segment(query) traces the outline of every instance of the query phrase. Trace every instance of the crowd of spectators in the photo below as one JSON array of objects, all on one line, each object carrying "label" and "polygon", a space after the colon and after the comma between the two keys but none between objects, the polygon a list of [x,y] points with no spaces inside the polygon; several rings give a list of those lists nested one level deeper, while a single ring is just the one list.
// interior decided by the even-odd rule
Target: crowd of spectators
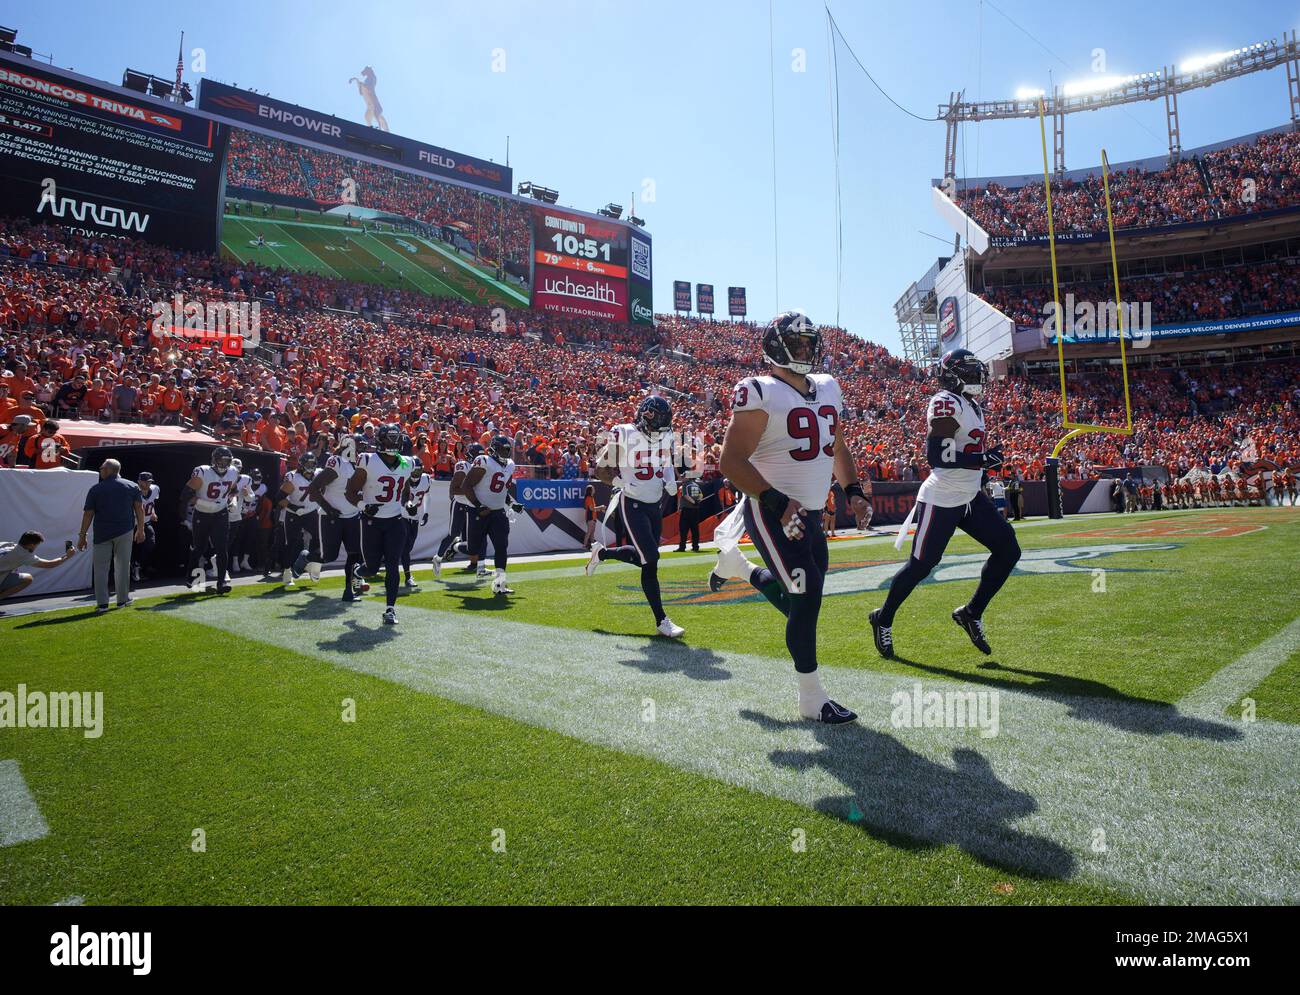
[{"label": "crowd of spectators", "polygon": [[[44,422],[84,418],[181,424],[235,443],[285,453],[288,463],[342,430],[364,433],[387,421],[402,424],[428,468],[444,476],[470,443],[501,431],[515,437],[518,460],[540,475],[586,476],[606,428],[632,417],[638,401],[651,390],[669,397],[697,470],[714,476],[735,383],[761,370],[758,325],[664,316],[655,328],[575,319],[532,311],[503,312],[406,291],[266,268],[124,240],[105,245],[27,222],[0,221],[0,461],[15,462]],[[1288,362],[1134,374],[1136,432],[1131,437],[1087,435],[1066,449],[1065,473],[1081,475],[1098,466],[1158,464],[1179,475],[1194,466],[1223,466],[1249,449],[1284,464],[1300,465],[1300,364]],[[935,388],[929,373],[842,329],[825,328],[823,362],[839,378],[846,398],[842,431],[865,472],[875,479],[906,480],[924,476],[925,401]],[[1011,376],[993,383],[986,403],[992,438],[1004,444],[1009,470],[1039,478],[1044,454],[1061,432],[1056,383]],[[259,301],[263,347],[240,359],[182,347],[153,328],[154,302],[182,298]],[[1124,419],[1116,378],[1090,375],[1071,384],[1075,419],[1115,424]]]},{"label": "crowd of spectators", "polygon": [[[1187,157],[1158,170],[1131,168],[1113,172],[1109,177],[1113,221],[1116,228],[1155,227],[1196,222],[1300,206],[1300,133],[1286,131],[1243,141],[1212,152]],[[1044,236],[1048,233],[1045,190],[1041,181],[1010,188],[993,181],[957,190],[956,202],[992,237]],[[1057,234],[1105,232],[1107,228],[1102,174],[1100,168],[1080,179],[1066,179],[1052,183],[1053,223]]]}]

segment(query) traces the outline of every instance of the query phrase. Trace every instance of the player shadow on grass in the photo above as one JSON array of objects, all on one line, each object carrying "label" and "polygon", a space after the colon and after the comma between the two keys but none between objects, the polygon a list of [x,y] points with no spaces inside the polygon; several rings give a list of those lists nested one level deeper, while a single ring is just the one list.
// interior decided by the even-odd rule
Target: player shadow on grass
[{"label": "player shadow on grass", "polygon": [[470,611],[499,611],[508,609],[517,603],[518,595],[503,595],[489,594],[485,596],[472,597],[451,591],[449,591],[450,596],[460,601],[459,608]]},{"label": "player shadow on grass", "polygon": [[[73,615],[65,615],[43,618],[15,625],[15,630],[32,628],[69,623],[99,617],[99,613],[93,609]],[[16,615],[10,617],[21,617]]]},{"label": "player shadow on grass", "polygon": [[597,628],[592,630],[595,634],[642,640],[642,644],[637,648],[641,656],[616,660],[621,665],[635,668],[644,673],[654,675],[676,673],[693,680],[704,681],[719,681],[731,679],[732,673],[720,665],[722,658],[714,651],[706,648],[692,646],[662,637],[648,636],[644,633],[617,633]]},{"label": "player shadow on grass", "polygon": [[377,615],[371,618],[373,626],[364,626],[361,620],[354,617],[345,619],[343,623],[344,630],[332,638],[319,640],[316,645],[319,650],[347,654],[365,652],[390,642],[398,636],[397,626],[383,624]]},{"label": "player shadow on grass", "polygon": [[347,613],[356,609],[357,603],[350,604],[342,600],[342,590],[333,596],[312,592],[306,594],[306,598],[283,606],[286,610],[279,618],[301,621],[317,621],[330,618]]},{"label": "player shadow on grass", "polygon": [[1035,684],[920,663],[897,655],[898,663],[955,680],[1038,697],[1066,705],[1069,717],[1082,721],[1104,724],[1122,731],[1147,735],[1175,734],[1183,737],[1221,741],[1241,739],[1242,734],[1239,729],[1225,723],[1183,714],[1175,706],[1165,702],[1128,695],[1100,681],[1041,671],[1006,666],[992,660],[979,665],[981,671],[999,671],[1038,679]]},{"label": "player shadow on grass", "polygon": [[768,756],[773,764],[800,772],[821,769],[846,787],[850,794],[823,797],[814,804],[815,810],[856,825],[873,838],[904,850],[920,850],[953,844],[983,864],[1010,872],[1057,879],[1071,877],[1077,868],[1074,854],[1053,841],[1015,829],[1010,824],[1039,809],[1034,796],[999,781],[985,757],[969,747],[953,750],[955,770],[906,748],[897,738],[857,723],[832,726],[800,720],[783,720],[745,709],[739,715],[772,733],[794,730],[811,730],[821,747],[814,750],[773,750]]}]

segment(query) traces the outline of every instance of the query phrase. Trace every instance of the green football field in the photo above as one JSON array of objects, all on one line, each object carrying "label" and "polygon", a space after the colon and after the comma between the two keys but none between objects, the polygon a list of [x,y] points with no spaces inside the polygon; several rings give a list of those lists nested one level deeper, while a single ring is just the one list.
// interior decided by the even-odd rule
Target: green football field
[{"label": "green football field", "polygon": [[[264,217],[262,205],[242,204],[239,213],[225,213],[222,224],[222,252],[226,257],[264,265],[422,291],[435,296],[453,298],[484,305],[528,306],[527,292],[494,278],[492,274],[439,243],[408,233],[385,231],[383,222],[367,221],[367,235],[338,215],[303,212],[299,218],[292,209],[274,208]],[[257,244],[259,234],[265,243]]]},{"label": "green football field", "polygon": [[155,598],[97,619],[86,609],[0,620],[0,692],[102,691],[102,735],[75,728],[0,728],[0,901],[11,903],[1294,903],[1300,899],[1300,600],[1300,509],[1242,509],[1131,516],[1095,516],[1019,529],[1024,558],[986,616],[994,656],[982,657],[947,616],[971,594],[984,554],[963,537],[897,616],[897,661],[876,658],[866,620],[903,555],[884,538],[833,542],[819,635],[824,685],[861,720],[838,728],[799,721],[780,615],[743,584],[708,593],[709,554],[666,554],[660,568],[668,614],[687,631],[681,643],[652,637],[634,569],[611,562],[587,579],[578,558],[512,567],[513,597],[497,597],[454,568],[436,583],[427,566],[417,573],[423,590],[401,600],[399,626],[381,625],[382,598],[341,605],[339,579],[287,592],[274,585],[240,586],[234,595]]}]

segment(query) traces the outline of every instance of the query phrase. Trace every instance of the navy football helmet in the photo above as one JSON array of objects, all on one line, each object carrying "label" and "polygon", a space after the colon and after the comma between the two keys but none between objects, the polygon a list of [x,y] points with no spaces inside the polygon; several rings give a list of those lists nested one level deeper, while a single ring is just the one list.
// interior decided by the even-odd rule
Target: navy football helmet
[{"label": "navy football helmet", "polygon": [[961,396],[980,397],[988,379],[988,368],[972,351],[963,348],[947,351],[940,360],[936,374],[937,379],[943,388]]},{"label": "navy football helmet", "polygon": [[499,463],[503,464],[512,457],[513,449],[514,448],[512,440],[507,436],[503,435],[498,435],[493,437],[490,443],[489,450],[491,454]]},{"label": "navy football helmet", "polygon": [[634,422],[636,428],[647,436],[667,430],[671,426],[673,415],[671,406],[667,400],[659,396],[649,396],[642,401],[638,408]]},{"label": "navy football helmet", "polygon": [[820,354],[820,332],[816,325],[803,313],[789,310],[775,317],[764,329],[762,343],[765,358],[771,365],[787,369],[795,373],[806,375],[814,370]]},{"label": "navy football helmet", "polygon": [[211,457],[211,466],[219,473],[223,474],[229,469],[233,462],[233,453],[228,447],[222,446],[214,448]]}]

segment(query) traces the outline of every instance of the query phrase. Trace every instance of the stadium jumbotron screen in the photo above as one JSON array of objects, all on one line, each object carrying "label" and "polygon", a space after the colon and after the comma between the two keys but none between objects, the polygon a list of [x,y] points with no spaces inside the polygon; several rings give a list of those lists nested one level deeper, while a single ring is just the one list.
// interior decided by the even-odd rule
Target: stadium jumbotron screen
[{"label": "stadium jumbotron screen", "polygon": [[142,95],[90,83],[48,67],[36,67],[0,55],[0,214],[64,225],[81,234],[141,238],[158,244],[208,251],[216,244],[220,170],[227,137],[227,127]]}]

